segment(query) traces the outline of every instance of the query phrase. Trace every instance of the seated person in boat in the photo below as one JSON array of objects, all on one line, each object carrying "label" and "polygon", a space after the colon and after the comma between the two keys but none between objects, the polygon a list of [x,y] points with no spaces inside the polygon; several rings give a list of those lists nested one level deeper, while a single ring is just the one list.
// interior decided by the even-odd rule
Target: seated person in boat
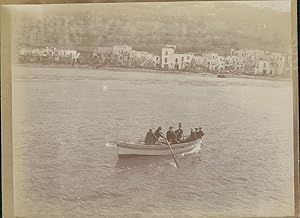
[{"label": "seated person in boat", "polygon": [[198,139],[198,134],[197,136],[198,132],[198,128],[195,128],[195,132],[194,130],[195,134],[196,137],[194,138]]},{"label": "seated person in boat", "polygon": [[145,140],[145,145],[151,145],[156,143],[154,142],[158,140],[157,139],[153,132],[152,133],[152,129],[149,129],[149,130],[146,135]]},{"label": "seated person in boat", "polygon": [[201,127],[199,127],[197,133],[196,131],[197,138],[201,138],[205,135],[204,134]]},{"label": "seated person in boat", "polygon": [[179,122],[179,127],[178,128],[175,132],[177,141],[180,143],[184,142],[184,136],[182,128],[182,124],[180,123]]},{"label": "seated person in boat", "polygon": [[167,132],[166,137],[168,141],[172,144],[178,144],[177,137],[173,130],[173,126],[172,128],[171,126]]},{"label": "seated person in boat", "polygon": [[162,128],[161,127],[157,127],[159,128],[155,131],[154,136],[155,136],[154,140],[154,144],[161,138],[165,138],[164,134],[161,132]]},{"label": "seated person in boat", "polygon": [[197,138],[196,133],[192,127],[191,129],[191,133],[189,138],[188,141],[191,141],[196,140],[196,136]]}]

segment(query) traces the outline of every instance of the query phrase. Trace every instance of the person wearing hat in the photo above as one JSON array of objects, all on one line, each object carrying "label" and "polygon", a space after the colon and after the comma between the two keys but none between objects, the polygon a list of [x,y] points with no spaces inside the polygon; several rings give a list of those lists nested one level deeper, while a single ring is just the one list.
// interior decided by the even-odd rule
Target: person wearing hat
[{"label": "person wearing hat", "polygon": [[196,134],[197,134],[197,138],[201,138],[205,135],[204,134],[201,127],[199,127],[199,128]]},{"label": "person wearing hat", "polygon": [[189,141],[192,141],[197,139],[196,133],[192,127],[191,129],[191,133],[189,139]]},{"label": "person wearing hat", "polygon": [[178,142],[176,138],[176,135],[173,130],[173,129],[172,125],[170,128],[169,126],[169,129],[166,134],[166,137],[168,141],[172,144],[177,144]]},{"label": "person wearing hat", "polygon": [[145,145],[151,145],[156,143],[154,142],[158,140],[157,139],[153,132],[152,133],[152,129],[149,129],[149,130],[146,135],[145,140]]},{"label": "person wearing hat", "polygon": [[182,125],[183,124],[179,123],[179,127],[178,128],[175,132],[177,141],[179,142],[183,142],[184,138],[183,130],[182,129]]},{"label": "person wearing hat", "polygon": [[198,136],[198,128],[195,128],[195,137],[196,135],[195,139],[196,139],[200,138]]},{"label": "person wearing hat", "polygon": [[161,138],[165,138],[162,132],[161,133],[162,128],[161,127],[157,127],[159,128],[155,131],[154,136],[155,136],[154,140],[154,144]]}]

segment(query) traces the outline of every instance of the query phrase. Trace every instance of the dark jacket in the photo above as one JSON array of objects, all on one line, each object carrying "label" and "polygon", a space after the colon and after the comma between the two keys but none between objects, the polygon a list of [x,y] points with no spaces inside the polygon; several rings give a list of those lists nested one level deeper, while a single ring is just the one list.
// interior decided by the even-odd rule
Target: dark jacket
[{"label": "dark jacket", "polygon": [[203,138],[201,137],[205,135],[204,134],[202,130],[199,130],[197,133],[197,138]]},{"label": "dark jacket", "polygon": [[178,143],[176,135],[173,131],[169,130],[166,135],[167,140],[172,144],[174,144]]},{"label": "dark jacket", "polygon": [[[164,137],[162,133],[157,129],[154,134],[156,136],[155,140],[156,142],[158,138],[159,139],[161,136],[163,138]],[[157,138],[157,139],[156,140],[156,138]]]},{"label": "dark jacket", "polygon": [[197,138],[196,132],[192,131],[191,132],[189,139],[191,141],[198,139]]},{"label": "dark jacket", "polygon": [[153,133],[154,132],[149,132],[151,131],[147,132],[145,139],[145,145],[149,145],[154,144],[156,140],[155,141],[155,137]]},{"label": "dark jacket", "polygon": [[183,139],[183,130],[181,129],[177,129],[175,132],[176,138],[178,141],[182,141]]}]

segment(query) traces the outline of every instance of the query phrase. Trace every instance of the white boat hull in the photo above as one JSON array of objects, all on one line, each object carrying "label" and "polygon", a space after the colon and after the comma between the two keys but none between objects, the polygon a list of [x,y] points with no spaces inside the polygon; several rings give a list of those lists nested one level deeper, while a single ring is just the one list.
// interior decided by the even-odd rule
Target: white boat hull
[{"label": "white boat hull", "polygon": [[[168,145],[161,144],[157,145],[152,145],[136,144],[123,142],[119,142],[117,145],[117,152],[119,157],[136,156],[165,156],[172,155]],[[172,148],[174,153],[177,154],[187,153],[197,149],[200,148],[200,147],[202,143],[202,139],[197,139],[197,140],[189,142],[179,144],[175,144],[171,145]]]}]

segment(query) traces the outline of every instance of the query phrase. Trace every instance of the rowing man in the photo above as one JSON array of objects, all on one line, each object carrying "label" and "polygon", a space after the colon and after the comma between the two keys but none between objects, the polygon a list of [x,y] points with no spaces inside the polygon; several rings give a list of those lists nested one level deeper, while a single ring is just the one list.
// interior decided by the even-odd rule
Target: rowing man
[{"label": "rowing man", "polygon": [[179,143],[184,141],[184,136],[182,128],[182,124],[180,123],[179,122],[179,127],[178,128],[175,132],[176,136],[176,138]]},{"label": "rowing man", "polygon": [[161,132],[162,128],[161,127],[157,127],[159,128],[155,131],[154,136],[155,136],[154,141],[154,145],[155,143],[156,142],[161,138],[165,138],[164,134]]},{"label": "rowing man", "polygon": [[170,127],[166,135],[168,141],[172,144],[178,144],[177,137],[173,130],[173,127]]}]

